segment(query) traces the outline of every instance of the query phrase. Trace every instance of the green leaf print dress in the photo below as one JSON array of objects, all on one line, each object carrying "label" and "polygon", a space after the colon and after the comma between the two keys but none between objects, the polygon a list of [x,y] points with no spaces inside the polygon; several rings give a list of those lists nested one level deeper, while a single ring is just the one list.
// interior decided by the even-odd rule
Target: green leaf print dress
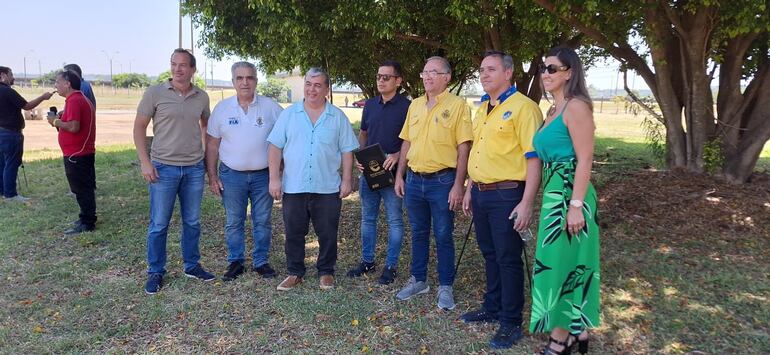
[{"label": "green leaf print dress", "polygon": [[563,121],[562,112],[547,125],[542,127],[534,136],[534,147],[543,164],[542,178],[543,198],[537,236],[535,259],[533,274],[532,303],[530,333],[549,332],[555,327],[563,328],[576,335],[588,328],[598,327],[600,320],[599,302],[600,272],[599,264],[600,248],[597,215],[597,196],[593,185],[589,182],[583,207],[585,226],[578,235],[572,236],[566,230],[566,218],[572,193],[577,161],[569,132]]}]

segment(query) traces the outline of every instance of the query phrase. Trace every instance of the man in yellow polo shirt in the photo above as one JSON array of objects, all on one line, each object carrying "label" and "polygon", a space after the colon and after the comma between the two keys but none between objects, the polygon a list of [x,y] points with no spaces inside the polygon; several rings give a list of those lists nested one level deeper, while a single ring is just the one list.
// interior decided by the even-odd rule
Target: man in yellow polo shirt
[{"label": "man in yellow polo shirt", "polygon": [[[481,83],[486,93],[473,121],[474,144],[470,154],[468,169],[470,179],[463,203],[463,211],[467,214],[472,211],[478,245],[485,261],[486,281],[486,291],[481,309],[464,313],[459,319],[467,323],[499,320],[500,327],[490,342],[491,348],[509,348],[522,337],[521,323],[524,300],[524,273],[521,256],[523,243],[517,231],[527,228],[530,222],[533,204],[540,178],[539,161],[532,145],[533,136],[543,120],[541,112],[537,104],[511,86],[512,70],[512,59],[508,54],[496,52],[486,52],[479,71]],[[515,223],[511,218],[515,213]]]},{"label": "man in yellow polo shirt", "polygon": [[469,107],[463,99],[448,92],[447,87],[451,77],[451,68],[447,60],[441,57],[432,57],[427,60],[423,70],[420,74],[427,94],[414,100],[409,107],[406,120],[399,137],[403,139],[395,185],[396,195],[404,198],[412,233],[412,247],[411,276],[406,286],[398,292],[397,298],[403,300],[428,292],[427,269],[429,250],[429,239],[432,219],[436,242],[437,268],[439,281],[438,308],[450,310],[455,307],[453,292],[455,249],[452,235],[454,227],[454,209],[461,207],[468,159],[472,137],[472,126]]}]

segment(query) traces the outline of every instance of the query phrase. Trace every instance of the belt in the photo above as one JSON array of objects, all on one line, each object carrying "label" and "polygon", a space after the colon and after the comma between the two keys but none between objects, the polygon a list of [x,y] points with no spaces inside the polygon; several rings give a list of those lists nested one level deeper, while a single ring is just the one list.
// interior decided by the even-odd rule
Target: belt
[{"label": "belt", "polygon": [[245,173],[256,173],[268,171],[269,168],[262,168],[264,169],[254,170],[250,170],[240,171],[238,172]]},{"label": "belt", "polygon": [[510,189],[514,189],[524,185],[524,181],[505,180],[498,182],[485,184],[483,183],[476,183],[479,191],[497,190]]},{"label": "belt", "polygon": [[447,168],[431,173],[421,173],[410,169],[412,173],[419,176],[423,178],[432,178],[445,173],[452,172],[456,169],[452,168]]}]

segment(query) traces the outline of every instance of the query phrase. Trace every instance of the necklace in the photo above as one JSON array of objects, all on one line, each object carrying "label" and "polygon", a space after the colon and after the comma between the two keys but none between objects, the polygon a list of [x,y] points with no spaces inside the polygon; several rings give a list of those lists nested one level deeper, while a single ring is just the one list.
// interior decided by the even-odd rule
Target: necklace
[{"label": "necklace", "polygon": [[560,106],[564,106],[563,105],[566,101],[567,100],[560,102],[554,102],[550,107],[548,111],[547,116],[551,117],[557,112],[557,108]]}]

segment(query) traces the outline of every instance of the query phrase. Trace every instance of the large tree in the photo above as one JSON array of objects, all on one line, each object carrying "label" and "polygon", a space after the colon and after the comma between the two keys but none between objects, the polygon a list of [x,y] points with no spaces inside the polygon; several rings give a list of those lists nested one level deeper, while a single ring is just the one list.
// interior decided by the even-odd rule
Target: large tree
[{"label": "large tree", "polygon": [[398,59],[405,68],[404,89],[413,96],[421,94],[419,74],[426,58],[433,55],[445,55],[453,66],[453,88],[458,92],[466,81],[473,77],[485,50],[501,50],[511,53],[514,59],[515,82],[520,90],[537,101],[543,95],[537,82],[536,64],[541,63],[542,53],[555,44],[578,46],[580,35],[544,10],[527,0],[498,1],[438,0],[415,1],[411,0],[385,1],[362,0],[340,1],[260,1],[236,0],[224,2],[212,0],[185,0],[185,9],[204,25],[201,40],[213,55],[233,54],[258,59],[263,70],[272,72],[300,67],[324,66],[336,81],[350,82],[361,88],[367,96],[375,95],[376,88],[373,76],[380,61],[387,59]]},{"label": "large tree", "polygon": [[[646,81],[659,105],[666,129],[667,161],[670,168],[683,168],[696,172],[703,172],[707,162],[704,157],[709,150],[717,149],[719,154],[710,155],[729,182],[742,183],[749,179],[764,145],[770,138],[770,27],[769,0],[747,0],[735,1],[713,0],[685,1],[624,0],[620,1],[580,0],[559,1],[535,0],[541,6],[581,32],[625,67],[635,70]],[[715,111],[712,88],[715,80],[718,88]]]}]

